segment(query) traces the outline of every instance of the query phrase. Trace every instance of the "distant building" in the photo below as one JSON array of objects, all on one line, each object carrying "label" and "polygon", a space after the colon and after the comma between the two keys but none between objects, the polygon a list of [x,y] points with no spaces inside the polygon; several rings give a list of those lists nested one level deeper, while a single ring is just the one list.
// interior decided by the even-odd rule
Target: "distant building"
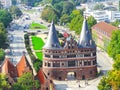
[{"label": "distant building", "polygon": [[47,78],[51,80],[51,79],[64,80],[72,78],[75,79],[82,79],[82,80],[95,78],[97,75],[97,68],[96,51],[96,46],[92,38],[90,31],[88,30],[88,26],[87,21],[85,18],[83,24],[82,29],[78,43],[71,35],[68,36],[64,42],[64,44],[65,45],[61,46],[58,39],[56,30],[54,24],[54,22],[52,21],[48,36],[47,41],[44,47],[43,48],[43,64],[42,69]]},{"label": "distant building", "polygon": [[12,6],[12,1],[10,0],[0,0],[0,1],[3,6],[3,8],[10,8],[8,7]]},{"label": "distant building", "polygon": [[93,16],[97,21],[98,22],[104,21],[107,22],[112,22],[118,19],[119,21],[120,19],[120,11],[115,11],[101,10],[89,10],[89,9],[85,11],[84,14],[86,17]]},{"label": "distant building", "polygon": [[105,22],[100,22],[98,23],[91,28],[92,30],[93,37],[97,45],[104,49],[105,50],[106,50],[111,38],[112,33],[114,30],[118,30],[118,28],[109,24]]}]

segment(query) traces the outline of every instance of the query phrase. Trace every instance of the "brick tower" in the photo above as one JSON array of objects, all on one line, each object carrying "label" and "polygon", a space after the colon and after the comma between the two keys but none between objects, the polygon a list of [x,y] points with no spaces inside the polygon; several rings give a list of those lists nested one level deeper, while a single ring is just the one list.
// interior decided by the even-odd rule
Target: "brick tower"
[{"label": "brick tower", "polygon": [[64,45],[65,46],[61,46],[58,39],[56,31],[54,24],[54,22],[52,21],[48,36],[47,41],[44,47],[43,48],[43,67],[43,71],[48,78],[50,79],[63,80],[72,78],[77,79],[83,79],[81,80],[87,79],[91,79],[96,77],[97,73],[96,53],[96,46],[92,38],[90,31],[88,30],[88,26],[87,21],[88,20],[84,19],[82,28],[79,40],[78,39],[78,43],[71,35],[65,40]]}]

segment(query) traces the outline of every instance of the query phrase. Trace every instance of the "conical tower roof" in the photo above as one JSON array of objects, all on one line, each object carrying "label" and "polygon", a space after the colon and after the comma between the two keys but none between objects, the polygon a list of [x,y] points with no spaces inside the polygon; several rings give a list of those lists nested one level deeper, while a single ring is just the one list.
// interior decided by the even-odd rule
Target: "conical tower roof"
[{"label": "conical tower roof", "polygon": [[78,43],[78,47],[83,48],[81,47],[86,48],[92,48],[96,47],[96,46],[93,40],[92,41],[92,36],[90,30],[89,31],[88,26],[86,18],[84,18],[83,25],[82,24],[82,29]]},{"label": "conical tower roof", "polygon": [[46,44],[45,45],[43,48],[48,49],[60,49],[61,48],[58,38],[57,33],[55,27],[53,19],[52,21],[49,32]]}]

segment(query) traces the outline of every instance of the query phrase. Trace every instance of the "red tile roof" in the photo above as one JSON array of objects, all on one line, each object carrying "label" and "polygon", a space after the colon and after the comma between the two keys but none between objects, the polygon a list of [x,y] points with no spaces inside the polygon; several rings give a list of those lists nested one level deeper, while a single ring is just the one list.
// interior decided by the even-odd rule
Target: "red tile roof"
[{"label": "red tile roof", "polygon": [[16,66],[18,77],[22,75],[25,71],[26,72],[27,71],[25,70],[30,71],[30,66],[28,62],[27,61],[25,56],[22,56],[21,60],[19,62]]},{"label": "red tile roof", "polygon": [[1,73],[9,74],[10,76],[14,78],[15,77],[17,76],[15,66],[10,62],[8,58],[6,58],[1,66]]},{"label": "red tile roof", "polygon": [[92,27],[92,30],[97,30],[98,29],[102,31],[105,31],[108,35],[110,38],[113,30],[118,30],[118,28],[114,26],[112,26],[112,25],[105,22],[100,22],[98,23]]},{"label": "red tile roof", "polygon": [[46,79],[42,70],[43,69],[40,69],[37,74],[39,80],[41,84],[44,84]]}]

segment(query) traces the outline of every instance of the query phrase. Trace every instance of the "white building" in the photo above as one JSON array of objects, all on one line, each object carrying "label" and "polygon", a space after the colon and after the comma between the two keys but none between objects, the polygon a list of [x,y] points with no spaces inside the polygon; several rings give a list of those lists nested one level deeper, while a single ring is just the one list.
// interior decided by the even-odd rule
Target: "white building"
[{"label": "white building", "polygon": [[97,10],[92,10],[92,11],[88,9],[88,10],[85,11],[84,14],[86,17],[93,16],[97,21],[98,22],[102,21],[111,22],[115,21],[116,19],[120,20],[120,11],[109,11],[105,10],[99,11],[100,10],[95,11]]},{"label": "white building", "polygon": [[8,8],[12,5],[12,1],[10,0],[0,0],[0,1],[4,8]]}]

